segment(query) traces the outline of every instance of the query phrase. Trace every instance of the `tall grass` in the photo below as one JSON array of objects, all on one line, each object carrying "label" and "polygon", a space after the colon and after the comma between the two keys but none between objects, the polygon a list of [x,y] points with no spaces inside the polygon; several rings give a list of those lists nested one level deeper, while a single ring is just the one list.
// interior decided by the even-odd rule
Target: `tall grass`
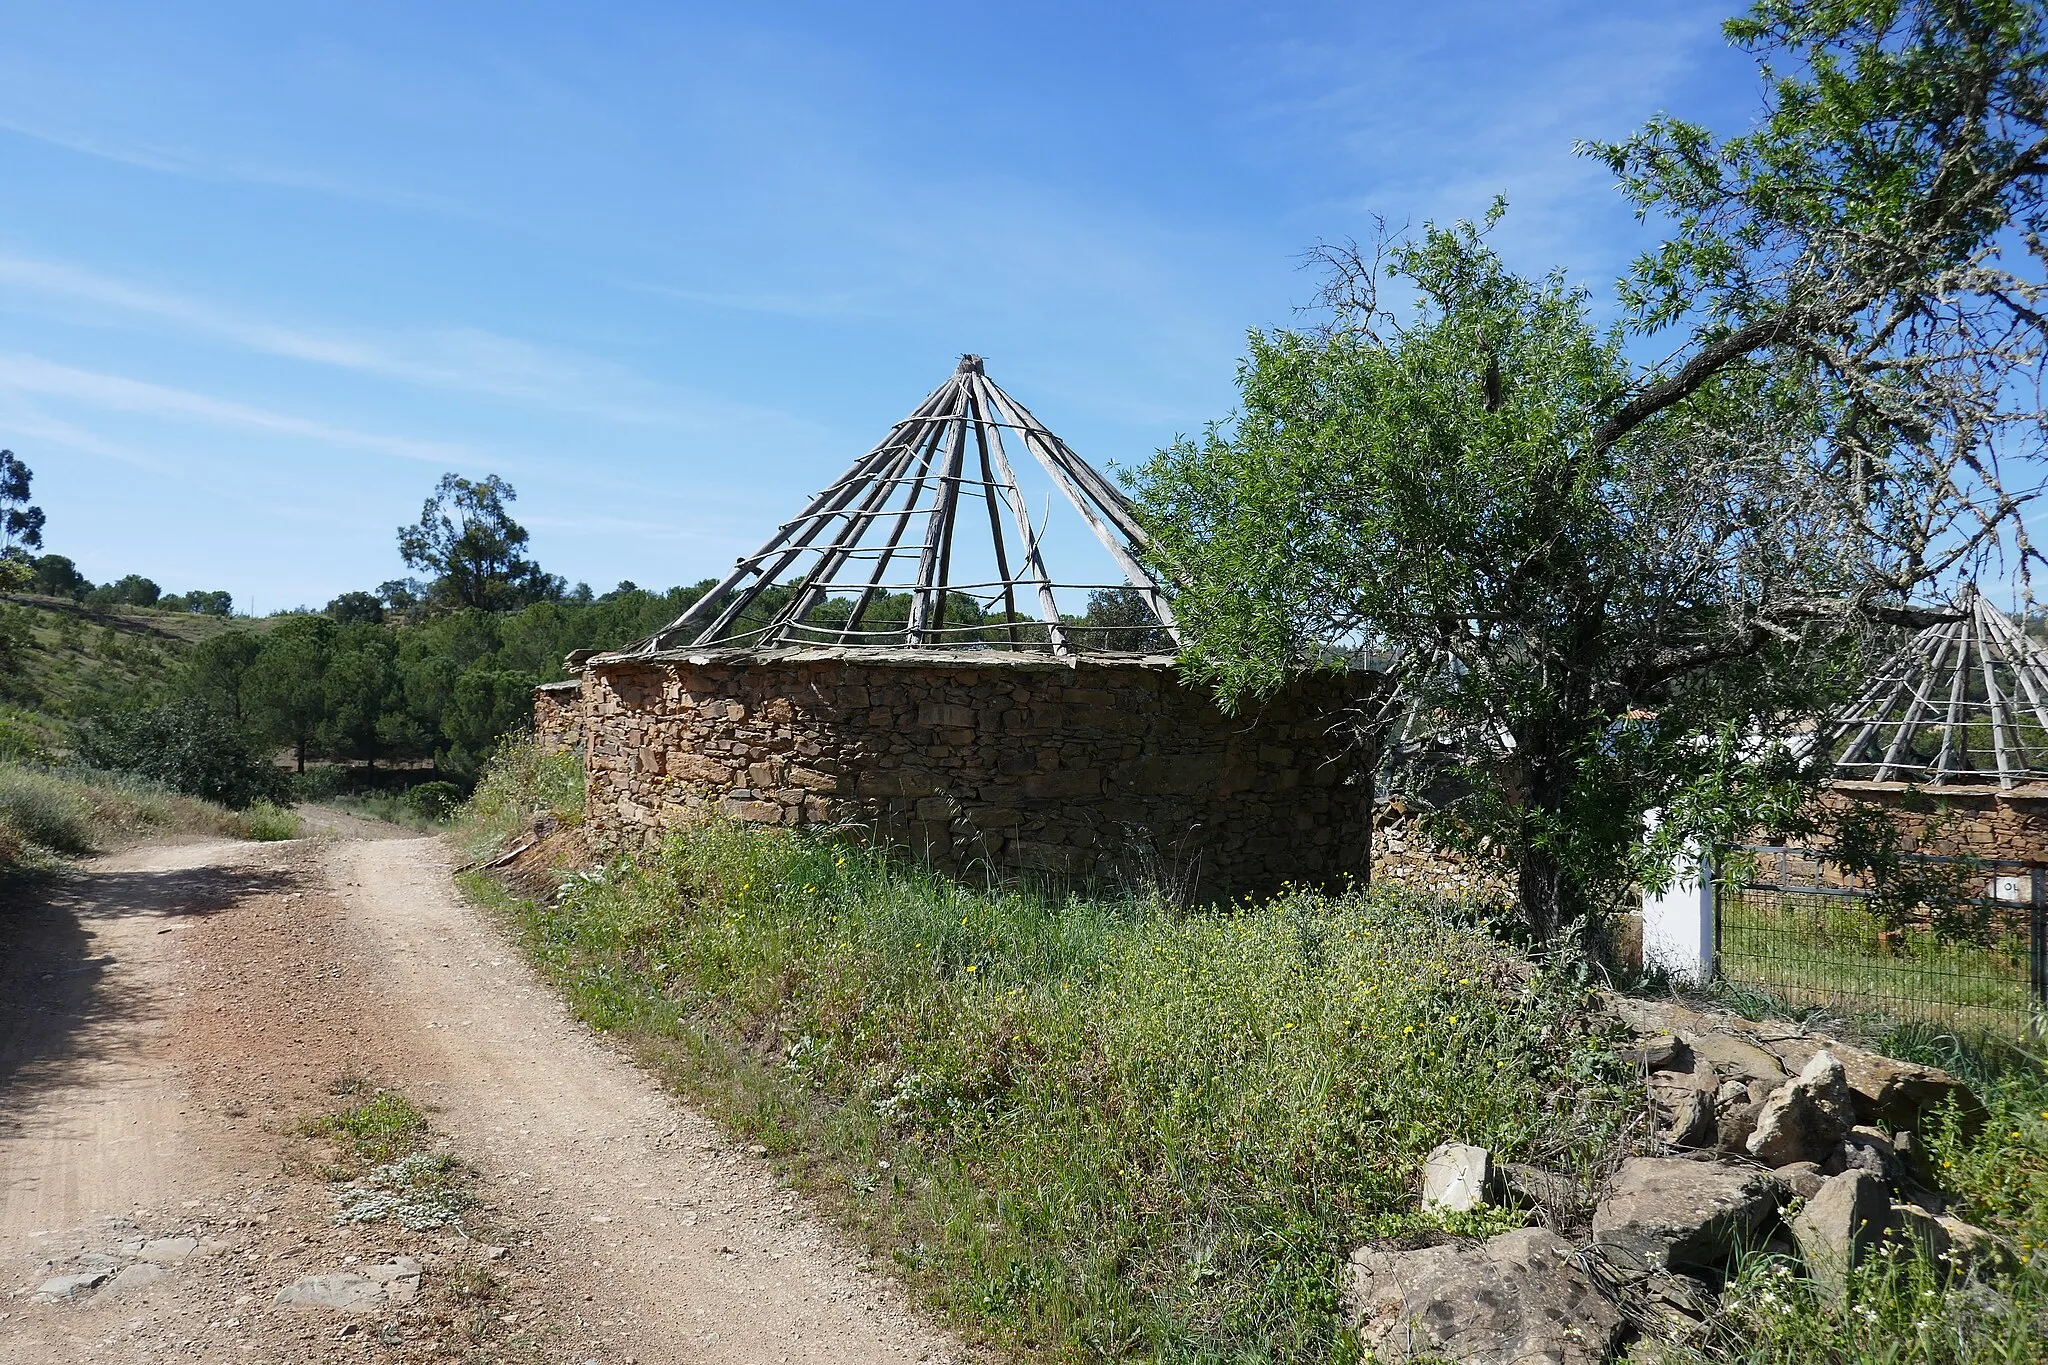
[{"label": "tall grass", "polygon": [[502,742],[457,818],[460,836],[473,857],[496,850],[510,833],[524,826],[536,813],[547,813],[566,825],[581,825],[585,807],[585,774],[579,755],[572,752],[544,754],[530,732],[515,732]]},{"label": "tall grass", "polygon": [[[974,890],[857,848],[785,833],[712,826],[677,836],[644,868],[625,861],[569,879],[552,902],[506,902],[535,954],[590,1023],[634,1038],[728,1121],[784,1155],[943,1310],[998,1339],[1090,1357],[1129,1354],[1185,1360],[1341,1357],[1352,1342],[1337,1320],[1340,1258],[1361,1240],[1446,1226],[1416,1209],[1421,1157],[1447,1138],[1481,1143],[1506,1156],[1584,1172],[1602,1161],[1635,1105],[1579,988],[1532,971],[1451,905],[1389,893],[1328,898],[1301,893],[1212,913],[1181,914],[1158,902],[1071,899],[1013,889]],[[1470,1233],[1516,1225],[1522,1217],[1491,1210],[1450,1224]]]},{"label": "tall grass", "polygon": [[0,760],[0,874],[48,865],[56,858],[91,853],[127,839],[158,833],[192,832],[251,838],[291,838],[299,832],[297,815],[262,803],[248,812],[235,813],[215,804],[178,794],[138,776],[75,768],[42,768]]}]

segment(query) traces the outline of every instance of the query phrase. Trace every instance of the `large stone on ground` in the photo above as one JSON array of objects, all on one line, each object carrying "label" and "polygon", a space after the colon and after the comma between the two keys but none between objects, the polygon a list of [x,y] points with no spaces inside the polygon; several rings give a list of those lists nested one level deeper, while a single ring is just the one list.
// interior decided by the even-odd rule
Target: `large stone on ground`
[{"label": "large stone on ground", "polygon": [[1811,1162],[1796,1162],[1775,1169],[1774,1174],[1785,1186],[1790,1193],[1804,1199],[1811,1199],[1818,1193],[1828,1177],[1818,1164]]},{"label": "large stone on ground", "polygon": [[421,1262],[411,1256],[397,1256],[392,1261],[366,1266],[364,1274],[379,1285],[386,1301],[395,1304],[409,1304],[417,1300],[423,1269]]},{"label": "large stone on ground", "polygon": [[1802,1161],[1825,1162],[1843,1142],[1853,1122],[1853,1107],[1842,1064],[1827,1050],[1818,1051],[1796,1078],[1774,1092],[1757,1115],[1754,1130],[1746,1143],[1749,1153],[1763,1164],[1774,1167]]},{"label": "large stone on ground", "polygon": [[1667,1144],[1682,1147],[1703,1147],[1713,1145],[1717,1137],[1716,1092],[1719,1082],[1714,1069],[1696,1057],[1681,1058],[1683,1067],[1652,1072],[1648,1079],[1648,1091],[1657,1120],[1657,1137]]},{"label": "large stone on ground", "polygon": [[52,1299],[65,1300],[79,1297],[106,1282],[112,1273],[104,1269],[90,1269],[49,1278],[39,1285],[36,1292],[39,1296]]},{"label": "large stone on ground", "polygon": [[1638,1157],[1624,1162],[1592,1216],[1593,1244],[1616,1269],[1636,1273],[1689,1268],[1717,1269],[1737,1248],[1757,1246],[1775,1218],[1782,1187],[1767,1171],[1678,1158]]},{"label": "large stone on ground", "polygon": [[1596,1365],[1605,1360],[1622,1325],[1622,1315],[1578,1263],[1569,1244],[1543,1228],[1527,1228],[1497,1236],[1480,1245],[1446,1245],[1411,1251],[1357,1250],[1350,1258],[1344,1297],[1347,1319],[1357,1328],[1362,1345],[1386,1365],[1420,1359],[1448,1358],[1466,1365]]},{"label": "large stone on ground", "polygon": [[1939,1069],[1901,1061],[1850,1046],[1839,1050],[1859,1121],[1893,1131],[1920,1129],[1923,1116],[1955,1098],[1965,1132],[1975,1132],[1987,1115],[1981,1102],[1961,1079]]},{"label": "large stone on ground", "polygon": [[1463,1212],[1485,1205],[1494,1183],[1492,1155],[1486,1148],[1448,1141],[1431,1151],[1425,1161],[1421,1205],[1425,1211]]},{"label": "large stone on ground", "polygon": [[1787,1025],[1777,1027],[1759,1026],[1759,1041],[1791,1067],[1802,1069],[1816,1052],[1824,1049],[1833,1053],[1843,1065],[1858,1122],[1894,1131],[1919,1129],[1922,1115],[1956,1096],[1966,1126],[1973,1131],[1985,1115],[1980,1101],[1961,1079],[1937,1068],[1906,1062]]},{"label": "large stone on ground", "polygon": [[1776,1056],[1750,1039],[1720,1030],[1702,1030],[1682,1035],[1696,1058],[1711,1065],[1720,1079],[1763,1082],[1767,1087],[1775,1087],[1791,1075]]},{"label": "large stone on ground", "polygon": [[1616,1055],[1621,1061],[1633,1063],[1648,1072],[1673,1069],[1685,1055],[1685,1047],[1673,1033],[1663,1032],[1638,1038],[1630,1045],[1618,1049]]},{"label": "large stone on ground", "polygon": [[367,1276],[351,1272],[305,1275],[280,1290],[275,1299],[277,1305],[302,1309],[331,1309],[361,1311],[371,1310],[383,1302],[383,1286]]},{"label": "large stone on ground", "polygon": [[1864,1170],[1853,1170],[1826,1179],[1818,1191],[1791,1221],[1790,1228],[1812,1279],[1830,1295],[1838,1298],[1845,1289],[1848,1272],[1883,1238],[1893,1222],[1890,1194],[1883,1181]]},{"label": "large stone on ground", "polygon": [[1823,1166],[1830,1176],[1850,1170],[1862,1170],[1876,1178],[1890,1190],[1903,1192],[1909,1184],[1909,1174],[1890,1139],[1882,1132],[1869,1126],[1859,1125],[1852,1128],[1842,1144]]}]

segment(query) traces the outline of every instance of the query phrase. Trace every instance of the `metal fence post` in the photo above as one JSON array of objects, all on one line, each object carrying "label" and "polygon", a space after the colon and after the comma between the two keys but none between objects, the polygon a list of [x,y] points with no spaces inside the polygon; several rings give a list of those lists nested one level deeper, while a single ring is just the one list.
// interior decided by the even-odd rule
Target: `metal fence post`
[{"label": "metal fence post", "polygon": [[2048,867],[2037,865],[2031,868],[2029,946],[2031,987],[2037,1009],[2048,1007]]}]

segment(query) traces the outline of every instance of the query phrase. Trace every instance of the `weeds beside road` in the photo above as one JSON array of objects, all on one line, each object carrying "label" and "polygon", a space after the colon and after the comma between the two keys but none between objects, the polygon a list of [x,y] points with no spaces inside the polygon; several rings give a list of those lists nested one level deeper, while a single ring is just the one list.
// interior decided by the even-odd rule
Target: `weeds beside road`
[{"label": "weeds beside road", "polygon": [[[673,835],[658,855],[567,874],[553,894],[525,900],[489,877],[471,877],[470,891],[498,908],[583,1020],[615,1035],[732,1130],[759,1144],[940,1311],[985,1340],[1068,1358],[1348,1360],[1357,1350],[1337,1315],[1341,1256],[1367,1240],[1500,1231],[1527,1216],[1495,1209],[1444,1221],[1416,1210],[1421,1157],[1447,1138],[1594,1178],[1641,1134],[1642,1094],[1578,980],[1540,970],[1455,905],[1385,889],[1334,898],[1301,893],[1188,914],[1146,896],[1066,897],[1011,887],[970,888],[851,845],[793,834],[713,825]],[[1670,1362],[2018,1362],[2048,1358],[2048,1281],[2026,1270],[1991,1297],[1914,1258],[1874,1265],[1840,1303],[1815,1292],[1783,1258],[1759,1253],[1742,1268],[1722,1312]],[[2048,1094],[2037,1062],[2017,1052],[1998,1061],[1926,1032],[1883,1040],[1894,1052],[1969,1072],[1994,1114],[1982,1133],[1929,1132],[1930,1154],[1965,1213],[2034,1254],[2048,1231]],[[486,777],[459,833],[481,854],[543,810],[570,825],[583,815],[573,757],[544,758],[516,748]]]},{"label": "weeds beside road", "polygon": [[52,769],[0,761],[0,876],[50,866],[58,858],[86,854],[144,836],[171,833],[197,833],[258,840],[290,839],[300,833],[299,817],[292,812],[262,801],[242,812],[171,792],[141,777],[82,769]]},{"label": "weeds beside road", "polygon": [[848,845],[712,826],[676,837],[645,868],[625,861],[569,879],[552,901],[520,901],[480,880],[587,1021],[628,1038],[728,1123],[785,1160],[945,1313],[1000,1341],[1088,1357],[1321,1358],[1343,1351],[1337,1306],[1341,1254],[1361,1240],[1414,1233],[1499,1231],[1522,1218],[1496,1210],[1446,1221],[1417,1212],[1412,1188],[1423,1154],[1448,1137],[1590,1175],[1637,1111],[1631,1073],[1612,1056],[1584,988],[1537,972],[1449,906],[1387,892],[1328,898],[1303,892],[1218,913],[1183,914],[1162,903],[967,888]]}]

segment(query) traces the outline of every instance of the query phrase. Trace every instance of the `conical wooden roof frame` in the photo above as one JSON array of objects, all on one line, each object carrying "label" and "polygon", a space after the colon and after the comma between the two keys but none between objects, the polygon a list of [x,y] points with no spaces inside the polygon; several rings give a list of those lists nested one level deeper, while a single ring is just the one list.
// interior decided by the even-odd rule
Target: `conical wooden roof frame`
[{"label": "conical wooden roof frame", "polygon": [[[1069,658],[1121,630],[1181,639],[1169,603],[1138,557],[1149,541],[1120,491],[986,375],[980,357],[966,355],[954,373],[868,452],[677,619],[625,652],[636,655],[677,648],[853,647],[1038,650]],[[1006,431],[1043,467],[1125,576],[1125,583],[1076,583],[1054,579],[1010,460]],[[1082,639],[1060,616],[1059,589],[1133,588],[1154,618],[1153,624],[1088,628]],[[967,584],[950,582],[956,537],[985,513],[996,578]],[[886,593],[908,593],[908,621],[900,627],[864,629],[869,608]],[[1002,613],[994,624],[947,625],[947,602],[967,595]],[[799,585],[764,624],[748,624],[750,609],[795,573]],[[844,621],[820,619],[817,608],[838,596],[853,603]],[[910,578],[892,581],[888,570],[895,564],[915,565]]]},{"label": "conical wooden roof frame", "polygon": [[1834,724],[1830,733],[1834,781],[2009,789],[2048,782],[2048,658],[2004,612],[1973,590],[1960,605],[1960,619],[1924,628],[1881,668],[1869,688]]}]

